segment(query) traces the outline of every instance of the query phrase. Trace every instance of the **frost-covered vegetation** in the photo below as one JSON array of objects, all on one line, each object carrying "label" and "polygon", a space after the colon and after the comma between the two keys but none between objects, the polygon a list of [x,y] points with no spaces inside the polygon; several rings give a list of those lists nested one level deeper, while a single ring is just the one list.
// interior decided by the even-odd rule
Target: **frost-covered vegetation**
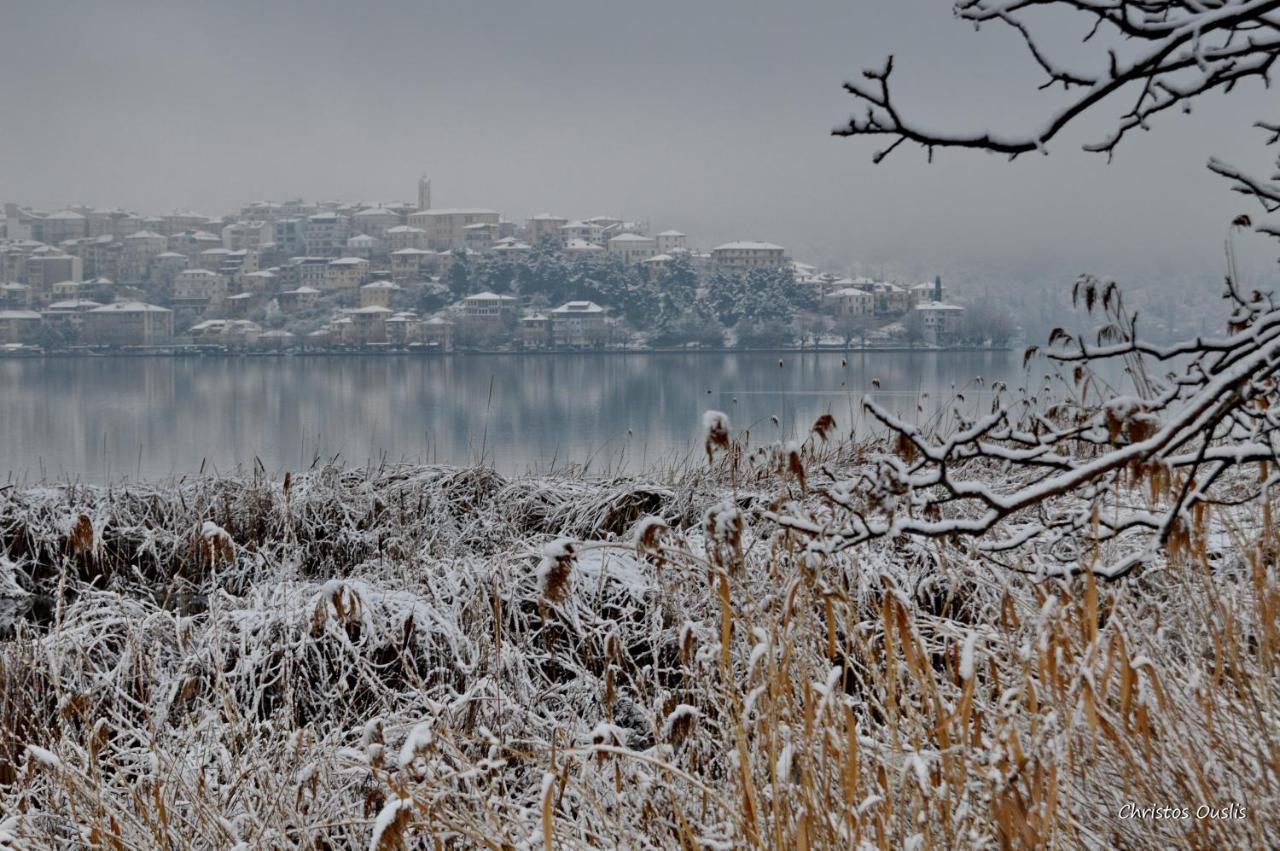
[{"label": "frost-covered vegetation", "polygon": [[[9,489],[0,494],[0,593],[10,625],[0,659],[0,847],[494,847],[1151,847],[1262,846],[1279,831],[1275,739],[1280,598],[1269,500],[1201,512],[1185,543],[1121,578],[1023,576],[989,561],[962,537],[878,537],[848,548],[837,534],[863,512],[913,512],[910,497],[849,508],[850,483],[890,462],[922,463],[898,438],[852,443],[824,416],[802,443],[757,447],[714,411],[706,417],[708,463],[662,479],[503,478],[483,468],[322,469],[281,481],[258,476],[104,488]],[[1001,492],[1018,490],[1027,474],[973,458],[956,465]],[[1193,808],[1187,821],[1120,818],[1126,804]],[[1119,482],[1116,499],[1145,500],[1149,481]],[[1220,818],[1194,818],[1202,804]]]}]

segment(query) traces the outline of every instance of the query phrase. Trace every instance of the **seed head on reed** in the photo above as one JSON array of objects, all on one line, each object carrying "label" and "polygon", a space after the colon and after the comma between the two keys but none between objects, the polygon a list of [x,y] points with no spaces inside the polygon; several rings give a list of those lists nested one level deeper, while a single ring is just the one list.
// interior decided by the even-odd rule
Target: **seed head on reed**
[{"label": "seed head on reed", "polygon": [[574,542],[568,539],[558,539],[544,546],[542,558],[538,566],[536,575],[540,592],[543,598],[554,603],[562,602],[567,598],[571,577],[571,572],[576,550]]},{"label": "seed head on reed", "polygon": [[67,552],[73,556],[93,556],[95,545],[95,539],[92,521],[88,515],[81,513],[75,520],[70,522],[67,534]]},{"label": "seed head on reed", "polygon": [[666,521],[659,517],[649,516],[640,520],[636,525],[634,533],[634,538],[637,549],[643,552],[655,552],[661,547],[661,538],[668,528]]},{"label": "seed head on reed", "polygon": [[820,416],[815,422],[812,428],[812,433],[826,443],[830,434],[836,427],[836,421],[831,414],[827,413]]},{"label": "seed head on reed", "polygon": [[705,447],[709,464],[713,459],[715,448],[728,450],[730,445],[729,417],[721,411],[709,410],[703,414],[703,422],[705,433]]}]

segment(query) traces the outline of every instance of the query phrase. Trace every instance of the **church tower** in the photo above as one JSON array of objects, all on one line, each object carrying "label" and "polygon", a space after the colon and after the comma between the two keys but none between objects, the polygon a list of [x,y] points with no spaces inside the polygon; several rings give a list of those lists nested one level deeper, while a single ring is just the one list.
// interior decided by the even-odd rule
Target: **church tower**
[{"label": "church tower", "polygon": [[427,210],[431,208],[431,181],[425,174],[418,180],[418,210]]}]

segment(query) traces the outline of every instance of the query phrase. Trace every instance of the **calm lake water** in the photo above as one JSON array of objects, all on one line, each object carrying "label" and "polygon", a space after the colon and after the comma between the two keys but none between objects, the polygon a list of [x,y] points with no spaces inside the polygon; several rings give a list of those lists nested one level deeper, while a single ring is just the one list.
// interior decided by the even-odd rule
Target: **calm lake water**
[{"label": "calm lake water", "polygon": [[1020,355],[1006,352],[850,354],[831,353],[573,354],[520,356],[335,356],[281,357],[0,359],[0,481],[157,479],[204,470],[228,473],[260,460],[269,471],[296,470],[336,458],[355,465],[402,461],[452,463],[485,462],[508,474],[589,462],[591,471],[636,470],[672,463],[701,452],[700,418],[708,407],[727,411],[735,428],[751,427],[754,442],[803,435],[820,413],[832,412],[843,432],[858,427],[864,393],[912,417],[961,390],[972,405],[985,396],[973,379],[1022,384]]}]

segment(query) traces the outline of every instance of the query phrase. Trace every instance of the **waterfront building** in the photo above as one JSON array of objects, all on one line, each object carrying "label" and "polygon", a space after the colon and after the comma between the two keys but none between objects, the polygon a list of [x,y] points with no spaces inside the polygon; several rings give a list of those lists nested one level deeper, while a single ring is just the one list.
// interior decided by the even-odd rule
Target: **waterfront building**
[{"label": "waterfront building", "polygon": [[577,347],[598,345],[604,341],[606,333],[604,308],[592,301],[570,301],[550,312],[552,343],[559,347]]},{"label": "waterfront building", "polygon": [[0,309],[0,345],[33,344],[39,341],[42,327],[42,317],[40,313],[31,310],[11,309]]},{"label": "waterfront building", "polygon": [[465,315],[470,319],[476,320],[497,322],[513,314],[517,307],[518,301],[515,297],[486,291],[481,293],[469,296],[463,299]]},{"label": "waterfront building", "polygon": [[935,345],[944,344],[960,332],[964,311],[961,306],[934,302],[927,302],[915,306],[913,313],[919,317],[925,341]]},{"label": "waterfront building", "polygon": [[166,308],[140,302],[126,302],[114,303],[90,310],[83,315],[82,333],[86,342],[101,345],[153,345],[171,342],[173,334],[173,312]]}]

